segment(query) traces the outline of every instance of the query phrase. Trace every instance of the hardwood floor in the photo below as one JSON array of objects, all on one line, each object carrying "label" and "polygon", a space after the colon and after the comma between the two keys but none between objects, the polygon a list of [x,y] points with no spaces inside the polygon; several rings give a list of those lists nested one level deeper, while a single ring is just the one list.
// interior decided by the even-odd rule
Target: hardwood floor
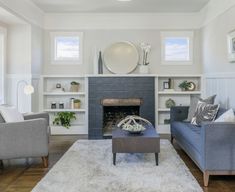
[{"label": "hardwood floor", "polygon": [[[40,158],[32,159],[24,160],[26,159],[20,160],[16,160],[4,161],[4,169],[0,169],[0,192],[27,192],[32,190],[32,189],[37,183],[60,158],[76,140],[82,138],[75,136],[52,136],[50,140],[49,168],[44,168]],[[204,190],[204,192],[235,192],[235,176],[212,176],[210,179],[209,187],[203,187],[203,179],[201,171],[197,167],[191,160],[179,147],[175,142],[174,146],[178,153],[184,161],[189,168],[191,172],[197,180]],[[169,139],[169,137],[165,135],[161,137]]]}]

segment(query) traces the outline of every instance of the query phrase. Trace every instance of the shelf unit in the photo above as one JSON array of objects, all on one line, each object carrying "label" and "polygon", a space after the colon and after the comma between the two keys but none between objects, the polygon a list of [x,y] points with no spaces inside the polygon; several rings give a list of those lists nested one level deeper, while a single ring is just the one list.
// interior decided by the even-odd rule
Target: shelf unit
[{"label": "shelf unit", "polygon": [[[171,99],[175,101],[177,107],[178,106],[189,106],[191,98],[195,96],[199,96],[200,97],[202,96],[202,92],[203,80],[202,75],[158,75],[160,76],[156,76],[155,82],[156,98],[156,126],[159,133],[170,133],[170,125],[168,124],[164,124],[164,120],[166,120],[170,119],[170,109],[166,108],[165,104],[168,99]],[[177,86],[182,82],[185,80],[195,82],[196,88],[194,91],[183,91]],[[169,77],[173,82],[173,90],[164,90],[163,86],[163,82],[169,81]]]},{"label": "shelf unit", "polygon": [[[50,126],[52,135],[66,135],[83,134],[87,134],[87,119],[86,121],[87,113],[86,105],[87,100],[86,87],[86,79],[84,76],[72,75],[45,75],[41,77],[41,98],[40,105],[41,111],[49,112],[50,118]],[[53,121],[55,116],[59,112],[74,112],[77,119],[71,123],[71,128],[67,129],[61,126],[57,126],[53,125]],[[70,98],[81,99],[81,109],[70,109]],[[79,92],[70,92],[70,84],[73,80],[80,83]],[[62,87],[66,91],[62,92],[63,91],[56,92],[55,89],[57,83],[60,83]],[[51,109],[51,103],[55,101],[57,105],[57,109]],[[60,101],[64,103],[64,109],[59,109],[59,105]]]}]

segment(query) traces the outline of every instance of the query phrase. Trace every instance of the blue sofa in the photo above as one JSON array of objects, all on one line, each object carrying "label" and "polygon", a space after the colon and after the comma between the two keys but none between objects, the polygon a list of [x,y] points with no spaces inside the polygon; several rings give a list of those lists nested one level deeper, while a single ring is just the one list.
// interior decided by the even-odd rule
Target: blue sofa
[{"label": "blue sofa", "polygon": [[[193,160],[203,173],[204,186],[208,186],[209,178],[210,175],[235,175],[235,123],[225,123],[207,122],[203,123],[201,127],[193,125],[189,122],[184,121],[187,117],[189,107],[180,106],[171,108],[170,114],[171,126],[171,141],[176,140],[179,145],[190,157]],[[224,109],[220,109],[218,113],[217,118],[226,111]]]}]

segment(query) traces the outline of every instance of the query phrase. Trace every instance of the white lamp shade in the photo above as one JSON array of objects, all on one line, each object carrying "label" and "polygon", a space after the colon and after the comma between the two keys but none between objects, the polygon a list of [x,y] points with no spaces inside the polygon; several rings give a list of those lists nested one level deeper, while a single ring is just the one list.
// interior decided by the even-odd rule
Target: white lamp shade
[{"label": "white lamp shade", "polygon": [[34,87],[31,85],[26,85],[24,88],[24,92],[26,95],[30,95],[30,94],[34,93]]}]

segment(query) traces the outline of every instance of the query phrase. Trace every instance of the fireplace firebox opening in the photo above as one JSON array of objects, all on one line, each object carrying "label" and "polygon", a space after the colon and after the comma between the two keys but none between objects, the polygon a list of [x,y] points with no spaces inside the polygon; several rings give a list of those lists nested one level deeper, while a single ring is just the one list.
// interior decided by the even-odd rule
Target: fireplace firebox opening
[{"label": "fireplace firebox opening", "polygon": [[134,99],[130,98],[132,99],[104,99],[100,102],[103,106],[103,130],[102,130],[104,138],[113,136],[112,135],[112,131],[116,126],[119,121],[129,115],[140,115],[140,107],[143,102],[142,99]]}]

